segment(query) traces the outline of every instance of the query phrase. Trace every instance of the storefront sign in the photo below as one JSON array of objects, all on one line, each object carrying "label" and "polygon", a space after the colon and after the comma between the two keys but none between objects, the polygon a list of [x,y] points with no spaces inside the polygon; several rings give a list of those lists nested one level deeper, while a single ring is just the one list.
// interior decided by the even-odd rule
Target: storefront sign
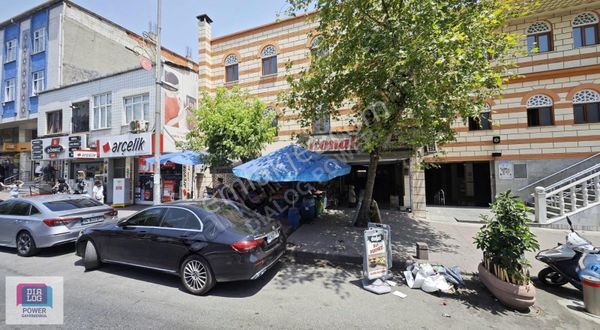
[{"label": "storefront sign", "polygon": [[331,136],[311,136],[307,144],[308,149],[312,151],[322,152],[331,151],[343,151],[358,150],[357,139],[356,135],[349,135],[339,136],[333,135]]},{"label": "storefront sign", "polygon": [[74,154],[74,158],[81,159],[94,159],[98,158],[98,155],[96,151],[94,150],[76,150],[72,153]]},{"label": "storefront sign", "polygon": [[150,155],[152,152],[152,133],[146,132],[148,133],[128,134],[123,135],[102,137],[98,138],[97,145],[99,149],[99,158],[112,157],[122,157],[137,156]]},{"label": "storefront sign", "polygon": [[[31,158],[35,160],[45,160],[66,159],[73,158],[73,152],[85,144],[86,139],[86,135],[78,135],[74,136],[68,136],[49,138],[37,139],[31,141]],[[73,145],[75,142],[77,146]]]},{"label": "storefront sign", "polygon": [[502,180],[512,180],[514,177],[514,167],[512,162],[510,161],[500,161],[498,164],[498,178]]},{"label": "storefront sign", "polygon": [[365,276],[370,280],[380,278],[386,276],[388,272],[388,250],[386,246],[386,233],[385,229],[379,228],[372,228],[364,231],[364,237],[365,246],[364,261],[364,268]]}]

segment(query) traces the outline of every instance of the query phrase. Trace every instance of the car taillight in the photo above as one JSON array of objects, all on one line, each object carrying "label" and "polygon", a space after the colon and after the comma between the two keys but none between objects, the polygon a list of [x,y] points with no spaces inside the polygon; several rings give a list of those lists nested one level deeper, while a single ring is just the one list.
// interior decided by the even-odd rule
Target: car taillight
[{"label": "car taillight", "polygon": [[69,224],[69,223],[81,220],[81,218],[55,218],[53,219],[44,219],[43,221],[47,226],[52,227]]},{"label": "car taillight", "polygon": [[118,211],[116,209],[112,209],[112,210],[105,213],[103,214],[106,216],[113,217],[118,215]]},{"label": "car taillight", "polygon": [[246,253],[251,251],[256,248],[263,245],[264,243],[264,239],[261,239],[257,240],[253,240],[239,241],[232,244],[231,245],[232,248],[238,252],[242,253]]}]

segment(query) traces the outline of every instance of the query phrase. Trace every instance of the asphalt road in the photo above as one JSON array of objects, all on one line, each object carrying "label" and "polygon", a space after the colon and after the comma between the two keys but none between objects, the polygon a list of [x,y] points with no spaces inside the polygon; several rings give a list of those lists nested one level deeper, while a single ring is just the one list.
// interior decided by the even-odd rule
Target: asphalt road
[{"label": "asphalt road", "polygon": [[[85,272],[72,247],[65,246],[44,250],[41,255],[29,258],[18,257],[12,249],[0,248],[0,277],[4,283],[4,276],[64,276],[65,306],[64,329],[105,328],[149,329],[210,328],[227,329],[231,328],[336,329],[454,328],[469,329],[494,328],[501,329],[524,328],[542,328],[585,329],[600,328],[600,324],[583,317],[575,307],[569,308],[560,305],[558,301],[570,302],[569,298],[578,298],[578,292],[569,288],[559,290],[557,295],[538,290],[538,306],[527,314],[506,310],[487,293],[476,279],[467,279],[468,288],[455,296],[436,296],[402,286],[396,289],[409,295],[403,299],[390,294],[379,296],[362,290],[359,286],[359,270],[355,267],[345,268],[322,265],[303,265],[284,260],[258,280],[219,284],[209,295],[202,297],[194,296],[182,291],[177,277],[153,271],[108,264],[96,271]],[[0,327],[5,327],[5,300],[0,298]],[[0,284],[0,297],[4,297],[5,284]]]}]

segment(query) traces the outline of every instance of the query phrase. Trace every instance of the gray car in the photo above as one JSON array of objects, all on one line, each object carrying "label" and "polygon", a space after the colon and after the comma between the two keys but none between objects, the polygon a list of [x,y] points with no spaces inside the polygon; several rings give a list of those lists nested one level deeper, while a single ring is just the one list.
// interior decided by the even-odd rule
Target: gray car
[{"label": "gray car", "polygon": [[32,256],[41,248],[49,247],[76,241],[81,230],[90,226],[100,223],[118,220],[116,210],[93,199],[80,195],[72,195],[58,194],[10,199],[0,203],[0,246],[16,247],[19,256]]}]

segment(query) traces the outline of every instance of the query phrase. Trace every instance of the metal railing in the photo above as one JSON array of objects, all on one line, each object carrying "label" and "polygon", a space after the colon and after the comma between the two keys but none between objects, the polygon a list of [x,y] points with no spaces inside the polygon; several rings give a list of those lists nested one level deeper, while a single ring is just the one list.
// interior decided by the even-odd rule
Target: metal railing
[{"label": "metal railing", "polygon": [[586,174],[582,173],[558,182],[550,187],[536,187],[534,192],[535,210],[535,221],[541,224],[549,224],[563,219],[566,217],[590,208],[600,204],[600,171],[585,171]]}]

